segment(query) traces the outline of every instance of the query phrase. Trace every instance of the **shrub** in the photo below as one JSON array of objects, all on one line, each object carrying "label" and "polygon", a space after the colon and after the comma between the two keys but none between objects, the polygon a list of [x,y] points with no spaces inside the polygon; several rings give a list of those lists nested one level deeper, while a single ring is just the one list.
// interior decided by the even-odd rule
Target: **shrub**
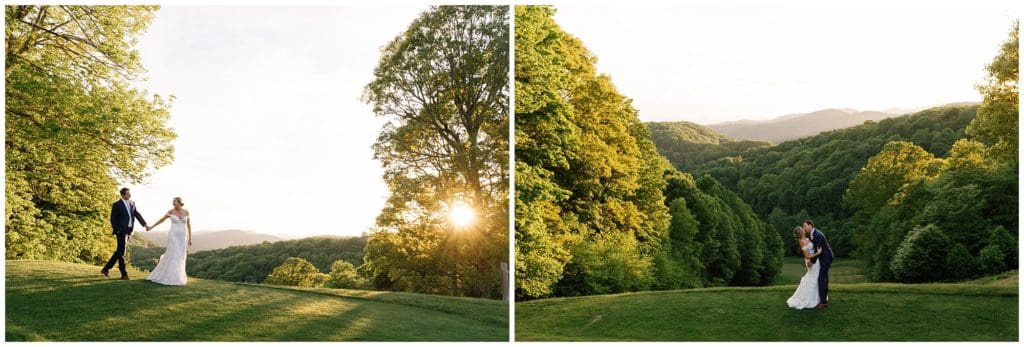
[{"label": "shrub", "polygon": [[1017,242],[1007,229],[1001,226],[997,226],[990,233],[987,245],[998,247],[1004,256],[1003,263],[1009,268],[1017,268],[1018,264],[1018,251]]},{"label": "shrub", "polygon": [[363,282],[357,272],[356,267],[352,264],[343,260],[337,260],[332,264],[327,286],[334,288],[340,288],[355,289],[363,287]]},{"label": "shrub", "polygon": [[1006,270],[1005,255],[999,247],[994,245],[989,245],[982,249],[979,255],[979,262],[983,272],[987,274],[994,274],[1002,272]]},{"label": "shrub", "polygon": [[891,264],[891,269],[896,279],[902,282],[930,282],[944,279],[947,256],[950,241],[939,227],[932,225],[923,227],[918,227],[911,231],[898,248]]},{"label": "shrub", "polygon": [[972,277],[978,270],[977,262],[964,245],[958,243],[952,247],[946,259],[946,267],[949,278],[957,280],[962,280]]},{"label": "shrub", "polygon": [[263,283],[269,284],[307,287],[322,287],[327,281],[327,276],[319,272],[315,266],[305,259],[294,257],[290,257],[283,262],[280,266],[276,267]]}]

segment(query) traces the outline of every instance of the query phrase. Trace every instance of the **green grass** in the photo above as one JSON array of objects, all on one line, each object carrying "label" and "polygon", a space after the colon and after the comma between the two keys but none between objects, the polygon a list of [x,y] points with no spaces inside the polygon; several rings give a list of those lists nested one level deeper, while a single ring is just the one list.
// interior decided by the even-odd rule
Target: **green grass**
[{"label": "green grass", "polygon": [[819,310],[792,310],[784,302],[791,295],[804,271],[797,258],[786,260],[778,282],[790,284],[756,288],[727,287],[534,300],[516,304],[516,339],[522,341],[538,340],[603,341],[629,340],[640,341],[1018,341],[1018,290],[1017,273],[1013,272],[958,284],[919,284],[865,283],[853,260],[840,260],[833,264],[831,275],[830,307]]},{"label": "green grass", "polygon": [[[859,261],[846,258],[838,258],[833,263],[829,271],[830,281],[831,284],[841,284],[864,283],[867,281],[859,267],[860,265]],[[799,284],[801,277],[806,273],[807,269],[803,259],[798,257],[788,257],[783,259],[783,264],[781,272],[776,279],[774,284],[777,285]]]},{"label": "green grass", "polygon": [[6,341],[331,341],[354,340],[392,341],[508,341],[508,305],[501,301],[404,293],[327,289],[312,289],[244,284],[190,278],[187,286],[165,286],[146,281],[144,273],[129,273],[135,279],[128,281],[115,280],[116,271],[112,271],[110,278],[101,277],[98,266],[46,261],[6,261]]}]

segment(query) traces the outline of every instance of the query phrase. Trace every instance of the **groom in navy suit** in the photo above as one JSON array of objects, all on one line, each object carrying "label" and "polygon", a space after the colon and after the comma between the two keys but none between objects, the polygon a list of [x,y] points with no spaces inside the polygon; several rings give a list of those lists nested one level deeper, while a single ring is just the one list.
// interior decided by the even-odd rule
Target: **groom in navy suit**
[{"label": "groom in navy suit", "polygon": [[814,259],[820,261],[818,281],[819,303],[815,308],[823,308],[828,306],[828,285],[829,281],[828,274],[831,264],[834,259],[833,252],[824,234],[818,229],[814,227],[813,221],[809,220],[805,220],[802,225],[805,232],[809,232],[811,241],[816,249],[820,249],[821,253]]},{"label": "groom in navy suit", "polygon": [[131,195],[129,188],[122,188],[120,192],[122,198],[113,203],[111,213],[110,220],[114,234],[117,238],[117,246],[116,250],[101,271],[104,276],[108,276],[109,269],[113,267],[115,262],[117,262],[121,275],[121,279],[126,280],[130,279],[127,273],[124,258],[125,251],[128,240],[134,228],[134,221],[137,219],[144,228],[147,224],[141,215],[137,210],[134,202],[130,200]]}]

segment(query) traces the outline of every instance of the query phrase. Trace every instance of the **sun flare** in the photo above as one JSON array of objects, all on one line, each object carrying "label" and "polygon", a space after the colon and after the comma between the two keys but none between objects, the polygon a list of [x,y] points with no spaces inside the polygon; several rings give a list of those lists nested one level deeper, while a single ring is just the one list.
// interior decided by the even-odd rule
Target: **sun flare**
[{"label": "sun flare", "polygon": [[472,224],[475,218],[475,212],[473,208],[461,202],[457,202],[450,208],[449,217],[453,224],[457,227],[462,228]]}]

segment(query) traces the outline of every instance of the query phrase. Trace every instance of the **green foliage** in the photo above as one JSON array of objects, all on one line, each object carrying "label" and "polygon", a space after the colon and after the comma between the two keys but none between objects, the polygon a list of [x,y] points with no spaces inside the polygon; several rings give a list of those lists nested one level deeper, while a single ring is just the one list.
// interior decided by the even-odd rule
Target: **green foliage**
[{"label": "green foliage", "polygon": [[323,287],[327,281],[327,275],[320,273],[314,265],[308,261],[301,258],[292,257],[287,259],[279,266],[274,269],[264,282],[265,284],[294,286],[307,287]]},{"label": "green foliage", "polygon": [[[501,263],[508,260],[508,194],[509,178],[508,155],[509,140],[508,93],[508,6],[437,6],[423,13],[402,33],[384,47],[372,81],[365,88],[364,100],[372,105],[376,115],[388,119],[374,146],[375,159],[382,161],[391,193],[377,220],[378,229],[368,241],[364,268],[378,289],[496,298],[501,295]],[[460,230],[447,219],[447,210],[460,203],[473,208],[476,217],[472,224]]]},{"label": "green foliage", "polygon": [[661,154],[678,167],[688,167],[722,158],[726,160],[742,160],[743,155],[752,150],[770,146],[770,142],[754,141],[736,141],[709,128],[689,122],[680,121],[678,122],[651,122],[647,124],[651,131],[653,141]]},{"label": "green foliage", "polygon": [[130,87],[144,71],[136,46],[137,37],[146,30],[158,6],[62,6],[6,6],[5,125],[6,259],[51,259],[96,263],[104,261],[115,243],[108,221],[110,203],[118,197],[117,190],[120,183],[139,183],[155,170],[173,161],[172,141],[177,135],[165,125],[169,117],[170,100]]},{"label": "green foliage", "polygon": [[[335,261],[341,260],[358,266],[362,264],[367,236],[342,238],[326,237],[317,237],[240,246],[236,246],[220,249],[196,252],[188,255],[187,272],[189,276],[201,278],[237,282],[261,283],[279,265],[289,258],[294,257],[305,259],[312,263],[320,272],[327,273],[331,271],[332,265]],[[156,265],[156,261],[164,251],[163,247],[132,247],[131,263],[145,270],[151,270]]]},{"label": "green foliage", "polygon": [[[909,141],[930,153],[942,156],[950,152],[957,138],[966,137],[965,128],[974,116],[977,107],[972,105],[949,105],[876,122],[869,121],[862,125],[823,133],[803,139],[784,142],[775,146],[753,144],[734,149],[728,146],[738,146],[738,142],[724,142],[718,145],[707,143],[677,143],[672,136],[663,136],[655,141],[659,151],[670,158],[676,167],[696,175],[710,174],[728,189],[737,193],[762,219],[770,222],[772,230],[782,238],[786,254],[795,255],[799,252],[791,236],[792,227],[804,219],[813,219],[828,236],[834,252],[841,257],[871,252],[856,240],[867,238],[862,230],[871,218],[863,215],[854,219],[852,205],[842,203],[851,182],[872,157],[882,151],[884,146],[891,141]],[[867,198],[884,201],[894,196],[859,192]],[[972,155],[968,144],[962,144],[960,150],[968,156]],[[1002,205],[1004,209],[1016,208],[1016,200]],[[887,263],[878,267],[882,273],[890,271]],[[895,189],[900,187],[893,182],[893,188],[886,185],[872,188]],[[675,135],[676,139],[685,139],[684,135]],[[696,148],[695,152],[680,149]],[[889,253],[900,243],[896,241]],[[918,152],[909,154],[927,155]]]},{"label": "green foliage", "polygon": [[561,30],[552,18],[554,9],[542,6],[516,6],[516,206],[517,297],[592,294],[642,289],[650,285],[654,255],[664,248],[669,218],[662,194],[664,162],[651,142],[649,130],[638,118],[628,99],[618,93],[608,77],[596,73],[594,56],[585,49],[580,41]]},{"label": "green foliage", "polygon": [[902,282],[933,282],[947,277],[945,266],[950,242],[942,230],[934,225],[930,225],[923,227],[915,228],[900,245],[896,252],[891,265],[892,271],[896,279]]},{"label": "green foliage", "polygon": [[[1006,116],[993,113],[990,105],[997,96],[985,95],[986,99],[968,130],[983,142],[966,139],[955,141],[946,159],[935,159],[924,149],[905,142],[891,142],[866,165],[851,182],[843,203],[858,209],[852,224],[862,225],[855,240],[858,254],[869,268],[869,276],[875,280],[922,281],[957,280],[1017,267],[1016,242],[1010,230],[1018,231],[1018,171],[1015,158],[1011,160],[1005,157],[1008,150],[1002,147],[1011,142],[1016,146],[1016,127],[1000,127],[999,134],[991,133],[991,120]],[[905,255],[914,254],[911,240],[917,234],[909,231],[928,225],[942,231],[955,251],[942,262],[932,259],[927,262],[931,268],[924,272],[914,267],[926,263],[921,259]],[[990,86],[1000,83],[995,67],[1010,54],[1016,62],[1015,46],[1012,54],[1004,50],[990,68]],[[1015,110],[1012,124],[1017,124]],[[972,261],[977,254],[978,265]],[[1010,101],[1016,107],[1016,98]],[[986,143],[995,143],[987,148]]]},{"label": "green foliage", "polygon": [[970,277],[978,271],[978,267],[977,260],[974,258],[963,244],[956,243],[950,250],[946,259],[946,270],[950,278],[956,280],[962,280]]},{"label": "green foliage", "polygon": [[1007,229],[1002,226],[996,226],[990,233],[987,243],[988,247],[998,247],[999,249],[1005,256],[1003,260],[1004,264],[1009,268],[1018,268],[1018,241],[1011,235]]},{"label": "green foliage", "polygon": [[990,145],[989,151],[992,158],[1016,167],[1018,158],[1019,91],[1019,20],[1014,20],[1008,39],[1002,45],[998,54],[986,68],[989,74],[984,84],[976,86],[983,96],[983,101],[978,111],[978,115],[971,123],[967,130],[973,136]]},{"label": "green foliage", "polygon": [[329,274],[330,278],[326,286],[333,288],[337,288],[358,289],[363,287],[365,283],[363,279],[359,275],[355,266],[351,263],[341,260],[336,260],[332,265]]},{"label": "green foliage", "polygon": [[897,141],[888,143],[883,147],[882,151],[870,159],[850,183],[842,202],[857,210],[871,213],[887,203],[902,186],[923,178],[933,178],[943,162],[937,159],[922,148],[910,142]]},{"label": "green foliage", "polygon": [[982,249],[979,254],[979,264],[982,271],[986,274],[993,274],[1001,272],[1006,269],[1006,263],[1004,262],[1005,254],[998,246],[990,245]]}]

